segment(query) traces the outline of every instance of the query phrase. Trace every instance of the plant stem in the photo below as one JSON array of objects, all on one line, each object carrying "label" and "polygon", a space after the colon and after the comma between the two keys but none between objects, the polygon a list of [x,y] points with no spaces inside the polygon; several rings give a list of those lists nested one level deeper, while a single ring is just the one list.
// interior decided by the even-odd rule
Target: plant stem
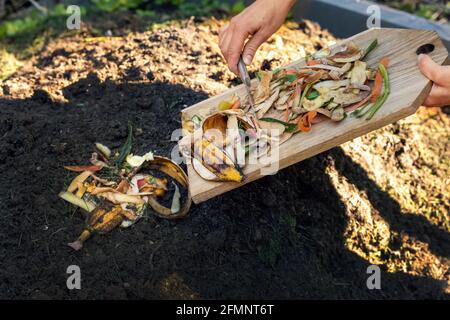
[{"label": "plant stem", "polygon": [[373,40],[369,46],[365,49],[364,54],[362,58],[362,60],[366,58],[377,46],[378,44],[378,40],[376,39],[374,40]]}]

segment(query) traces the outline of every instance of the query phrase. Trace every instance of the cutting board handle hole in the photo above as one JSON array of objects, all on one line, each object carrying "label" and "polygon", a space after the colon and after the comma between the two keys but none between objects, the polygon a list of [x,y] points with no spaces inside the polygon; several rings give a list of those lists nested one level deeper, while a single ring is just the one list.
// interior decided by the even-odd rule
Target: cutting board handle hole
[{"label": "cutting board handle hole", "polygon": [[418,48],[416,52],[417,55],[422,54],[428,54],[434,51],[435,47],[435,45],[428,43],[429,44],[425,44],[419,47]]}]

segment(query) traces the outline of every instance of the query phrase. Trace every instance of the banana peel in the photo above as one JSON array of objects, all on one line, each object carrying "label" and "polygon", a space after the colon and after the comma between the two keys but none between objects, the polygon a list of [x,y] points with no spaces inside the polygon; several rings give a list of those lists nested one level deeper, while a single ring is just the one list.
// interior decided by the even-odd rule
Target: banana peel
[{"label": "banana peel", "polygon": [[237,149],[240,147],[240,138],[239,129],[246,130],[251,129],[255,129],[252,119],[241,109],[231,109],[227,110],[222,110],[207,117],[202,122],[200,134],[195,133],[189,143],[191,144],[191,162],[195,171],[204,179],[209,181],[230,182],[242,182],[245,178],[237,160],[239,153]]},{"label": "banana peel", "polygon": [[156,197],[149,197],[148,203],[158,217],[172,220],[177,219],[185,218],[189,213],[192,201],[189,189],[189,183],[187,175],[181,167],[171,160],[167,158],[159,156],[154,156],[154,159],[145,163],[144,164],[141,169],[146,169],[157,170],[166,174],[172,178],[179,183],[182,187],[186,188],[187,192],[187,196],[184,202],[180,207],[179,212],[172,212],[172,209],[166,207],[162,205],[157,201]]},{"label": "banana peel", "polygon": [[225,182],[242,182],[244,178],[242,171],[239,166],[233,161],[225,151],[217,146],[209,140],[205,138],[203,138],[196,141],[194,141],[193,149],[194,158],[198,161],[195,161],[194,169],[204,178],[206,177],[204,172],[203,167],[215,176],[215,179],[212,179],[212,175],[207,175],[209,180]]},{"label": "banana peel", "polygon": [[107,207],[102,206],[98,207],[93,211],[89,214],[86,220],[85,227],[81,234],[76,241],[67,244],[72,248],[77,251],[82,248],[84,243],[92,234],[96,233],[101,234],[105,234],[109,232],[118,226],[124,221],[125,217],[122,213],[123,210],[120,205],[118,205],[111,207],[105,206]]}]

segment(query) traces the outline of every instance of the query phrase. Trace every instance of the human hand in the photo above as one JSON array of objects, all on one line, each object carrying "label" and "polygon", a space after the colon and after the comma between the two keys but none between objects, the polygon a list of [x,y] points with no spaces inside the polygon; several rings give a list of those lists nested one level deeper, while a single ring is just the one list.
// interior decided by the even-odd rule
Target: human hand
[{"label": "human hand", "polygon": [[420,54],[418,57],[418,64],[420,69],[425,76],[429,79],[434,82],[431,92],[424,103],[424,105],[429,107],[433,106],[440,107],[450,105],[450,66],[442,66],[433,61],[428,55],[424,54]]},{"label": "human hand", "polygon": [[296,0],[257,0],[242,12],[231,19],[230,23],[222,27],[219,32],[219,46],[223,55],[226,60],[231,71],[237,74],[238,72],[237,66],[241,54],[246,65],[250,65],[256,52],[260,45],[276,32],[283,23],[290,9]]}]

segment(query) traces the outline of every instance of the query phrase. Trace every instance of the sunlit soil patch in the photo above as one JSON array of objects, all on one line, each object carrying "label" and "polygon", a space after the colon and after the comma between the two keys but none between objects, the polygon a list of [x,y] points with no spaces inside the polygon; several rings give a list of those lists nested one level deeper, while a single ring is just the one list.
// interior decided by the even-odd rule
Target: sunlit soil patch
[{"label": "sunlit soil patch", "polygon": [[[227,21],[212,19],[197,23],[193,19],[166,24],[145,33],[132,33],[124,37],[92,37],[86,38],[79,36],[58,39],[48,45],[41,55],[41,60],[37,57],[27,62],[26,68],[17,73],[13,80],[5,81],[9,94],[22,98],[30,97],[37,88],[44,90],[56,101],[66,101],[62,89],[88,75],[93,69],[100,80],[107,81],[146,83],[155,80],[172,83],[178,83],[195,90],[203,90],[211,94],[216,94],[224,91],[232,84],[237,84],[235,75],[228,70],[222,57],[218,45],[218,29]],[[308,53],[312,53],[335,40],[327,31],[321,29],[317,24],[308,21],[301,25],[289,22],[284,26],[262,46],[255,58],[253,65],[255,71],[260,67],[273,69],[298,59]]]},{"label": "sunlit soil patch", "polygon": [[[379,209],[373,206],[374,202],[387,202],[384,198],[378,199],[370,193],[374,186],[368,186],[366,190],[359,189],[333,167],[329,168],[329,174],[337,191],[345,204],[349,220],[345,236],[347,248],[372,263],[384,265],[389,272],[402,272],[414,275],[428,276],[449,283],[449,261],[444,250],[446,243],[436,243],[440,239],[418,239],[421,235],[416,232],[408,235],[408,228],[438,228],[444,234],[450,231],[449,219],[450,199],[449,176],[450,172],[450,122],[448,116],[438,109],[423,109],[416,114],[405,119],[348,143],[342,147],[349,156],[366,171],[368,176],[386,195],[389,203],[378,204]],[[386,214],[397,228],[392,228],[385,218]],[[415,222],[425,221],[430,224],[422,227]],[[442,245],[442,250],[430,248],[430,243],[438,247]],[[409,222],[410,216],[419,216]]]},{"label": "sunlit soil patch", "polygon": [[414,115],[348,143],[342,148],[367,171],[372,179],[400,204],[403,213],[421,215],[443,230],[450,231],[450,222],[449,218],[450,204],[450,118],[439,109],[430,109],[422,108]]},{"label": "sunlit soil patch", "polygon": [[4,49],[0,49],[0,81],[5,79],[12,75],[18,69],[19,69],[22,64],[13,54],[9,53],[5,50]]}]

